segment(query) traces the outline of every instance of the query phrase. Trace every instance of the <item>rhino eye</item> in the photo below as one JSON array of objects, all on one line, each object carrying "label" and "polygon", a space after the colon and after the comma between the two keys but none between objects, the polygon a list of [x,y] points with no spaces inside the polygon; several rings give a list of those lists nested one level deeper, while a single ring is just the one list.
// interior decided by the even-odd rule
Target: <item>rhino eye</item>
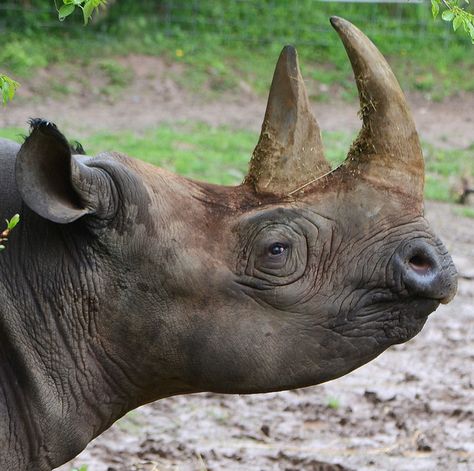
[{"label": "rhino eye", "polygon": [[269,242],[262,241],[261,249],[256,253],[255,264],[256,268],[264,272],[271,274],[277,274],[285,275],[288,263],[292,259],[291,241],[285,242],[280,241],[268,243]]},{"label": "rhino eye", "polygon": [[279,256],[284,254],[288,249],[288,244],[278,242],[270,245],[269,250],[268,248],[268,253],[273,256]]},{"label": "rhino eye", "polygon": [[291,283],[293,279],[297,279],[304,271],[306,266],[307,250],[306,251],[307,243],[305,237],[298,227],[294,227],[289,224],[272,223],[261,227],[255,235],[249,242],[249,250],[246,259],[245,274],[257,280],[261,283],[263,281],[273,286],[284,285]]}]

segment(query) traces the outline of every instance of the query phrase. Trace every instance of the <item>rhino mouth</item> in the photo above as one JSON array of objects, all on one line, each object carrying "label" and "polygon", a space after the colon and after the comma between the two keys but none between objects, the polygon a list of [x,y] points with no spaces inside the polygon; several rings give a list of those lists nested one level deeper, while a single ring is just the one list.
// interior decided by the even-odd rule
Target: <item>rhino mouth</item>
[{"label": "rhino mouth", "polygon": [[353,314],[355,318],[371,320],[372,319],[376,319],[384,315],[391,319],[396,317],[403,316],[411,317],[415,319],[425,319],[439,307],[441,301],[436,299],[428,298],[423,298],[413,297],[402,301],[398,300],[390,300],[368,304],[356,310]]},{"label": "rhino mouth", "polygon": [[335,330],[346,336],[357,337],[374,337],[381,344],[387,344],[403,343],[412,338],[421,331],[429,315],[439,307],[440,301],[435,299],[414,297],[401,300],[391,296],[384,300],[365,304],[351,311],[346,318],[345,323],[341,322]]},{"label": "rhino mouth", "polygon": [[367,320],[371,319],[380,324],[384,339],[398,343],[404,342],[412,338],[420,332],[427,320],[428,316],[436,310],[440,304],[439,300],[427,298],[414,298],[408,299],[403,302],[392,302],[380,305],[371,306],[363,310],[358,317]]}]

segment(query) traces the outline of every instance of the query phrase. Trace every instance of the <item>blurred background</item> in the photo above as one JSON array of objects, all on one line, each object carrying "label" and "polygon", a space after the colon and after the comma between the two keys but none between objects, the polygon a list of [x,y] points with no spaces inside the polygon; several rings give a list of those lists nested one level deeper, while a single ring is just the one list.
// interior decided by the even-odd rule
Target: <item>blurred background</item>
[{"label": "blurred background", "polygon": [[[357,116],[357,92],[345,51],[328,21],[331,15],[340,15],[358,25],[376,44],[389,60],[404,90],[408,93],[425,147],[428,166],[427,194],[430,198],[455,201],[465,179],[472,179],[472,132],[474,81],[474,56],[471,41],[462,28],[454,32],[451,23],[433,19],[429,1],[329,1],[237,0],[229,3],[209,0],[109,1],[85,28],[79,8],[63,22],[58,21],[54,0],[3,0],[0,4],[0,68],[22,84],[15,101],[1,112],[0,126],[10,128],[9,136],[23,129],[27,118],[33,114],[53,120],[72,138],[87,137],[87,151],[94,152],[112,146],[180,172],[220,183],[232,184],[242,179],[252,148],[256,141],[274,66],[282,47],[289,43],[297,47],[304,77],[325,137],[329,158],[335,163],[340,162],[359,127]],[[119,137],[109,133],[120,129]]]},{"label": "blurred background", "polygon": [[430,1],[398,1],[236,0],[229,2],[206,0],[110,0],[85,28],[80,10],[59,23],[54,0],[0,0],[0,71],[22,83],[14,100],[0,110],[0,136],[21,140],[30,117],[42,117],[54,121],[70,140],[79,140],[90,155],[107,150],[121,151],[190,177],[225,184],[242,182],[259,133],[275,63],[283,46],[290,43],[298,49],[302,71],[321,128],[328,158],[335,165],[342,161],[360,127],[356,86],[344,48],[328,22],[331,15],[343,16],[363,30],[386,56],[407,95],[422,141],[426,163],[427,215],[454,255],[460,274],[460,292],[454,303],[440,309],[418,337],[383,354],[380,358],[343,379],[301,391],[244,397],[207,394],[167,399],[128,414],[63,470],[207,470],[306,470],[389,469],[398,470],[474,470],[474,380],[472,370],[474,350],[474,46],[462,27],[454,33],[452,24],[432,17]]}]

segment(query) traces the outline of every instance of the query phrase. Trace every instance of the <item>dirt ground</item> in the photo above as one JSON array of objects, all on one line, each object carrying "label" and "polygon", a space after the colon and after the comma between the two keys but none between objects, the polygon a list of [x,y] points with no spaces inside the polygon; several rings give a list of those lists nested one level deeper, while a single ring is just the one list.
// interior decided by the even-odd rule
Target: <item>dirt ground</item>
[{"label": "dirt ground", "polygon": [[[63,65],[41,70],[29,79],[23,79],[16,100],[0,111],[0,127],[10,126],[25,127],[29,117],[41,117],[57,123],[67,134],[80,137],[91,132],[103,130],[113,131],[125,129],[140,131],[161,123],[187,120],[204,122],[212,126],[225,125],[230,127],[256,130],[260,129],[267,99],[255,95],[249,85],[241,80],[239,90],[224,95],[219,95],[219,99],[209,99],[209,83],[203,87],[203,96],[192,95],[179,86],[176,79],[185,72],[180,64],[166,62],[163,58],[134,55],[117,59],[133,78],[128,87],[111,95],[103,92],[111,82],[97,64],[93,62],[87,66],[71,68]],[[421,139],[443,147],[467,147],[474,143],[474,94],[460,93],[445,102],[433,102],[421,94],[412,94],[408,97]],[[356,131],[361,126],[357,115],[358,105],[331,98],[332,100],[314,103],[314,111],[322,130],[335,130]],[[68,96],[59,95],[55,85],[64,82],[70,84]],[[308,83],[311,95],[317,95],[320,89],[316,83]],[[273,71],[269,71],[269,83]]]},{"label": "dirt ground", "polygon": [[[474,470],[474,219],[459,217],[456,206],[427,202],[427,216],[450,250],[460,273],[459,293],[451,304],[441,307],[431,316],[422,332],[409,343],[391,348],[373,362],[342,378],[322,385],[295,391],[250,396],[203,394],[165,399],[133,411],[88,446],[74,461],[58,469],[68,471],[74,466],[88,465],[88,471],[287,470],[360,470],[450,470]],[[266,104],[243,84],[241,93],[209,102],[183,91],[170,77],[170,67],[174,74],[182,72],[159,59],[135,56],[121,60],[133,70],[135,78],[129,91],[114,99],[90,91],[90,84],[101,80],[91,68],[80,72],[85,76],[72,96],[48,99],[41,92],[49,78],[61,71],[51,69],[26,82],[18,101],[0,112],[0,126],[24,126],[27,118],[41,116],[56,122],[70,134],[85,134],[97,130],[144,129],[162,122],[197,120],[210,123],[258,130]],[[432,103],[420,95],[411,95],[410,100],[419,131],[423,139],[436,145],[467,147],[474,143],[474,95],[461,95],[443,103]],[[322,129],[337,130],[358,129],[357,106],[337,101],[315,104],[315,110]]]}]

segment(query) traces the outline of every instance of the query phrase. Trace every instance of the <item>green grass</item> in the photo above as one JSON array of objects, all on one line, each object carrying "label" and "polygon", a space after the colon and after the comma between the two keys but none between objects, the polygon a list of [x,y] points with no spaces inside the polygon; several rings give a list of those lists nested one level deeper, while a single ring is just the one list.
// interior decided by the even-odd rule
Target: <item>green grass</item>
[{"label": "green grass", "polygon": [[105,149],[110,150],[115,149],[172,171],[192,178],[196,178],[215,183],[226,184],[233,184],[242,180],[245,175],[251,150],[256,142],[256,137],[253,133],[245,131],[232,131],[226,128],[213,128],[200,124],[178,124],[174,126],[166,125],[147,131],[140,135],[129,132],[113,133],[101,133],[90,136],[87,140],[86,151],[94,153]]},{"label": "green grass", "polygon": [[114,97],[121,93],[124,88],[131,84],[133,77],[133,73],[123,65],[111,58],[107,59],[103,59],[98,62],[98,67],[106,77],[107,81],[107,85],[100,90],[101,93]]},{"label": "green grass", "polygon": [[[185,65],[187,72],[172,77],[181,84],[198,93],[219,93],[236,90],[243,81],[262,94],[266,93],[271,78],[269,74],[283,45],[294,44],[299,50],[304,76],[317,85],[313,87],[313,97],[324,100],[336,93],[352,99],[355,94],[350,66],[341,42],[329,25],[328,18],[332,15],[344,16],[362,28],[389,58],[404,89],[421,91],[435,99],[441,99],[462,90],[474,91],[474,53],[468,37],[460,31],[454,33],[446,23],[432,20],[428,4],[373,5],[326,3],[307,0],[288,2],[269,0],[237,2],[219,2],[204,0],[197,3],[175,0],[173,8],[167,12],[165,4],[161,9],[152,1],[134,2],[122,0],[111,7],[109,15],[95,25],[84,28],[72,18],[60,25],[54,11],[41,17],[7,14],[8,29],[2,36],[0,64],[18,78],[28,76],[37,68],[72,62],[83,64],[96,57],[104,61],[100,67],[118,87],[128,83],[127,72],[114,64],[113,57],[134,53],[158,55]],[[61,94],[68,90],[66,84],[57,87]],[[52,26],[46,31],[40,27],[42,22]]]},{"label": "green grass", "polygon": [[8,127],[10,128],[0,128],[0,137],[13,140],[18,142],[22,142],[23,136],[27,134],[27,130],[28,129]]},{"label": "green grass", "polygon": [[327,396],[326,403],[327,407],[331,409],[336,410],[340,409],[341,405],[341,401],[336,397],[332,396],[328,397]]},{"label": "green grass", "polygon": [[457,196],[453,191],[462,176],[467,176],[474,177],[474,148],[471,146],[470,148],[461,150],[457,149],[440,149],[426,143],[424,146],[424,153],[426,164],[426,181],[425,194],[428,199],[447,201],[455,201]]},{"label": "green grass", "polygon": [[[223,127],[215,128],[199,123],[179,123],[172,125],[163,125],[139,134],[131,132],[95,133],[82,140],[85,150],[92,156],[102,151],[111,150],[119,151],[186,176],[214,183],[231,185],[241,182],[247,171],[249,159],[258,138],[256,133],[244,130],[236,130]],[[428,199],[455,202],[456,196],[452,190],[459,178],[466,175],[474,177],[474,149],[454,150],[439,149],[431,145],[424,145],[426,168],[426,177],[425,194]],[[354,135],[342,132],[327,132],[323,136],[328,159],[334,167],[344,160]],[[0,136],[20,141],[25,130],[14,128],[0,129]],[[67,136],[73,140],[76,136]]]},{"label": "green grass", "polygon": [[466,207],[460,206],[456,208],[455,207],[455,212],[460,216],[465,217],[474,218],[474,208],[470,207]]}]

